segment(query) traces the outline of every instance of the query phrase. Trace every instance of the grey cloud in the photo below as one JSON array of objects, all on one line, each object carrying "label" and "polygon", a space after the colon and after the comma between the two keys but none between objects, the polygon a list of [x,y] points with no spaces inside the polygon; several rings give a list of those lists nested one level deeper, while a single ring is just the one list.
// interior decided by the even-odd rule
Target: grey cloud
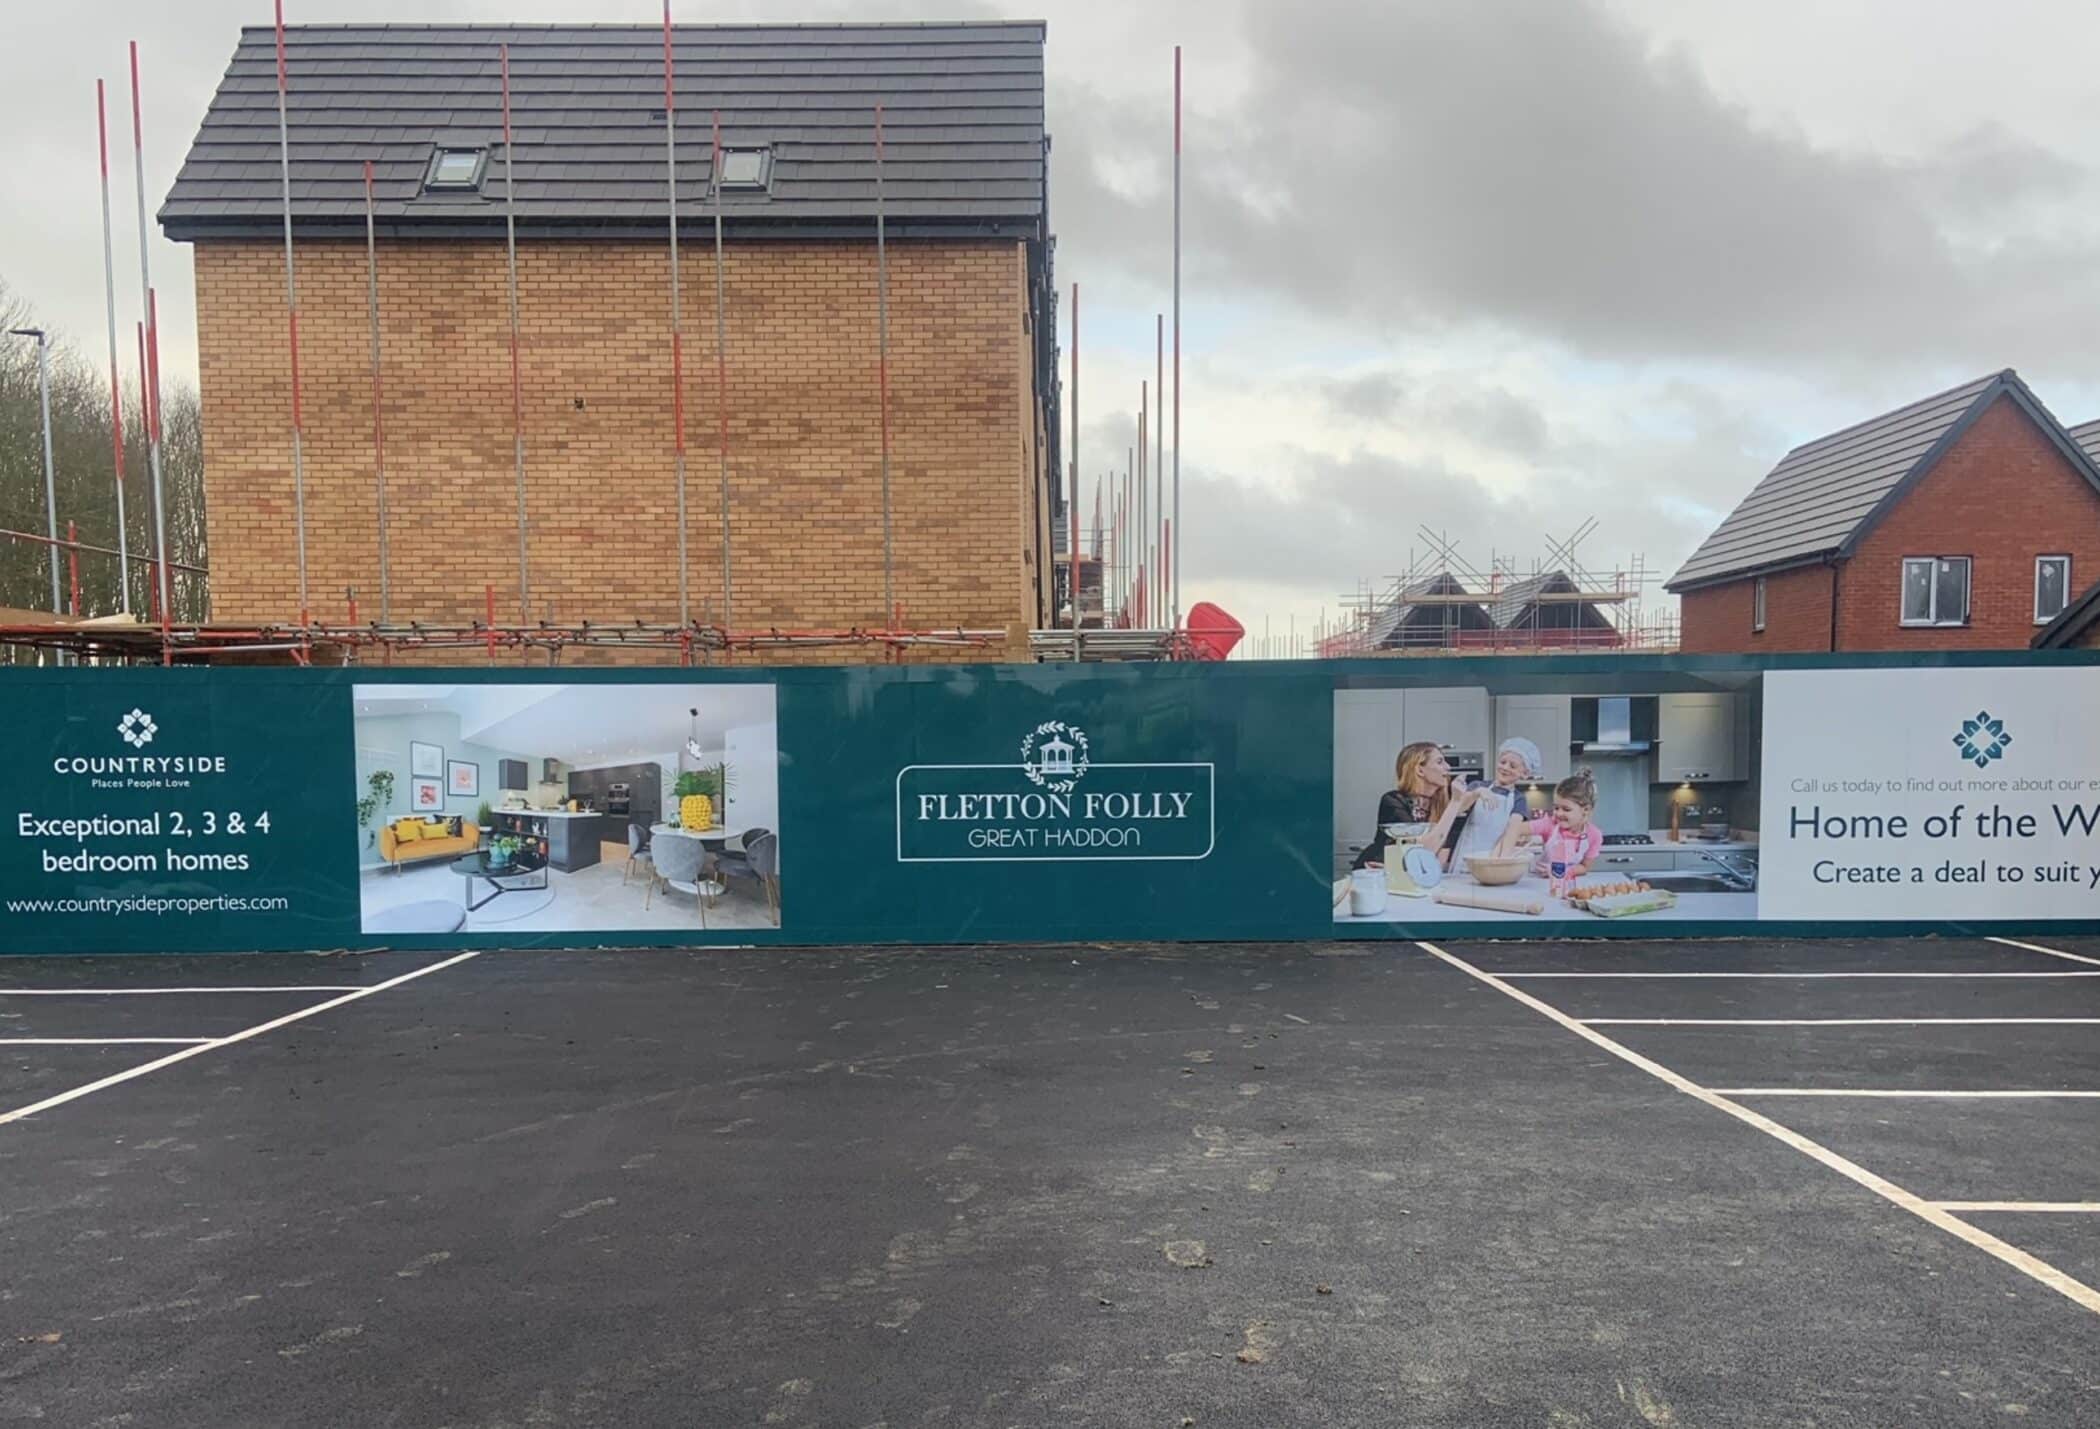
[{"label": "grey cloud", "polygon": [[[1508,0],[1460,5],[1424,0],[1364,6],[1317,0],[1282,7],[1246,0],[1239,13],[1258,66],[1244,103],[1192,117],[1187,179],[1189,262],[1207,286],[1275,296],[1369,334],[1483,323],[1559,341],[1587,355],[1785,359],[1832,366],[1876,357],[1957,358],[1980,368],[2088,349],[2078,315],[2100,299],[2100,255],[2088,241],[2050,240],[2014,226],[2028,205],[2089,190],[2092,176],[2080,166],[1991,127],[1924,161],[1821,149],[1796,134],[1768,132],[1717,96],[1682,55],[1651,52],[1637,33],[1579,0]],[[1106,95],[1060,105],[1060,222],[1093,253],[1114,253],[1113,235],[1157,223],[1157,199],[1134,199],[1100,182],[1086,155],[1125,143],[1146,116]],[[1988,246],[1962,239],[2004,223]]]},{"label": "grey cloud", "polygon": [[1371,423],[1388,423],[1399,413],[1406,392],[1396,375],[1384,372],[1374,372],[1342,378],[1320,379],[1316,384],[1320,397],[1337,414],[1343,417]]},{"label": "grey cloud", "polygon": [[1374,426],[1456,436],[1483,447],[1531,457],[1544,451],[1549,433],[1544,415],[1530,402],[1500,386],[1471,384],[1462,379],[1440,379],[1428,387],[1416,389],[1391,371],[1375,370],[1342,377],[1311,379],[1311,388],[1328,410],[1337,417]]},{"label": "grey cloud", "polygon": [[[1286,481],[1241,482],[1206,468],[1184,470],[1187,579],[1196,584],[1254,577],[1297,592],[1308,602],[1333,602],[1366,579],[1375,587],[1406,569],[1412,556],[1426,552],[1420,529],[1450,533],[1468,563],[1485,570],[1494,554],[1515,558],[1523,570],[1545,552],[1546,537],[1564,538],[1591,516],[1598,517],[1599,531],[1581,549],[1589,565],[1608,570],[1640,553],[1652,571],[1665,575],[1712,525],[1698,505],[1626,500],[1618,494],[1634,486],[1622,462],[1590,473],[1565,468],[1549,471],[1520,494],[1499,494],[1471,475],[1441,462],[1410,463],[1363,451],[1341,457],[1298,451],[1285,462]],[[1645,465],[1665,469],[1674,457],[1660,450],[1640,458]]]}]

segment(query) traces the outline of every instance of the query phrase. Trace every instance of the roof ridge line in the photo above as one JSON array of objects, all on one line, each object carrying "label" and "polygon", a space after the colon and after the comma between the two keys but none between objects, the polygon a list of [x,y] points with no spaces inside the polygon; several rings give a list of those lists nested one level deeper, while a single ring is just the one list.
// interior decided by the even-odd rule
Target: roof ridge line
[{"label": "roof ridge line", "polygon": [[[434,32],[633,32],[660,36],[663,26],[659,23],[602,22],[522,22],[500,23],[449,22],[316,22],[285,25],[287,36],[304,31],[383,32],[429,33]],[[750,22],[673,22],[673,31],[829,32],[844,31],[901,31],[944,29],[999,29],[1048,28],[1046,19],[1017,18],[994,20],[962,20]],[[274,34],[275,26],[243,24],[240,31]]]},{"label": "roof ridge line", "polygon": [[1831,442],[1909,411],[1925,407],[1973,387],[1980,390],[1991,383],[2009,379],[2018,380],[2015,369],[2008,367],[1956,384],[1942,391],[1900,405],[1830,432],[1789,449],[1782,458],[1780,465],[1797,454]]}]

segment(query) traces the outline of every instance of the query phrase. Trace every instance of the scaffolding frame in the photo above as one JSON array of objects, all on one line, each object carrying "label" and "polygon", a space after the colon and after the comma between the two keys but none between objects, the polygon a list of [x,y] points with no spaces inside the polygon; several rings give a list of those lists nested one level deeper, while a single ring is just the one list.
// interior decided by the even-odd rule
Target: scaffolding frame
[{"label": "scaffolding frame", "polygon": [[[1618,650],[1669,650],[1678,643],[1675,612],[1650,607],[1644,598],[1663,573],[1649,566],[1643,553],[1602,571],[1587,565],[1580,549],[1600,528],[1593,516],[1564,537],[1543,536],[1544,553],[1523,565],[1510,553],[1491,551],[1485,569],[1468,560],[1448,533],[1420,526],[1403,572],[1380,580],[1360,579],[1355,589],[1340,596],[1340,618],[1315,628],[1314,647],[1322,658]],[[1495,608],[1519,602],[1515,619],[1496,620]],[[1416,611],[1436,612],[1436,621],[1405,626]],[[1603,624],[1581,624],[1582,607],[1594,610]],[[1469,609],[1487,617],[1467,626]],[[1557,620],[1551,611],[1573,610],[1567,621]]]},{"label": "scaffolding frame", "polygon": [[[532,607],[516,212],[518,145],[513,131],[508,43],[495,44],[501,104],[507,316],[518,536],[516,622],[496,621],[493,584],[485,589],[485,619],[396,619],[391,598],[385,487],[385,427],[373,162],[363,160],[374,477],[378,516],[379,621],[360,621],[356,590],[346,590],[347,618],[336,622],[316,613],[309,585],[300,317],[288,94],[296,66],[288,45],[282,0],[275,0],[273,33],[288,369],[297,620],[176,622],[170,580],[175,571],[209,578],[209,569],[170,559],[161,486],[157,312],[147,261],[142,112],[136,42],[130,49],[144,315],[139,327],[142,416],[153,480],[155,556],[128,551],[120,518],[117,550],[82,543],[74,530],[40,539],[77,573],[80,557],[117,559],[121,613],[82,615],[77,584],[69,610],[0,610],[0,648],[70,654],[96,661],[178,663],[277,655],[297,664],[354,664],[416,651],[475,651],[488,659],[539,652],[554,664],[569,650],[604,649],[675,651],[681,664],[764,651],[876,647],[892,660],[915,650],[1028,649],[1037,659],[1195,659],[1187,631],[1145,628],[1178,604],[1178,523],[1169,518],[1164,420],[1157,421],[1152,510],[1145,508],[1143,430],[1137,455],[1138,509],[1153,529],[1137,531],[1127,500],[1104,515],[1097,493],[1091,554],[1081,538],[1078,421],[1078,284],[1072,284],[1071,481],[1068,549],[1051,560],[1066,575],[1072,629],[905,627],[891,534],[887,251],[882,183],[884,104],[875,96],[878,401],[881,425],[884,608],[874,625],[824,628],[736,627],[732,611],[722,122],[718,111],[711,118],[709,178],[715,261],[715,354],[722,539],[721,623],[694,618],[687,601],[686,525],[674,26],[668,0],[662,16],[674,461],[679,500],[679,620],[562,621]],[[1179,509],[1181,47],[1174,47],[1174,157],[1176,181],[1173,329],[1174,511]],[[102,134],[103,213],[119,502],[124,458],[116,367],[113,261],[109,252],[106,135]],[[129,575],[133,565],[144,566],[155,597],[148,620],[129,611]],[[1158,407],[1165,409],[1165,316],[1158,318]],[[1119,559],[1115,621],[1110,627],[1110,561]],[[0,540],[36,541],[32,533],[6,530]],[[1111,552],[1105,526],[1123,526]],[[1060,472],[1050,474],[1053,506]],[[1135,593],[1138,620],[1125,608]]]}]

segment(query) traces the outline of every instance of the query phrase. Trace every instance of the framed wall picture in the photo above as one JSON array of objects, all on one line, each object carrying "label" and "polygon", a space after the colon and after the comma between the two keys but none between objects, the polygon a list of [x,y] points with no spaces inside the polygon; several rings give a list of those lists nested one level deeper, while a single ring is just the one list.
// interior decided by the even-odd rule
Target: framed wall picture
[{"label": "framed wall picture", "polygon": [[456,797],[479,797],[479,764],[467,761],[447,761],[448,787],[449,794]]},{"label": "framed wall picture", "polygon": [[444,805],[443,783],[439,778],[411,778],[411,806],[413,811],[420,813],[431,813],[442,812]]},{"label": "framed wall picture", "polygon": [[410,749],[411,753],[410,772],[413,777],[439,779],[444,775],[444,758],[441,746],[411,740]]}]

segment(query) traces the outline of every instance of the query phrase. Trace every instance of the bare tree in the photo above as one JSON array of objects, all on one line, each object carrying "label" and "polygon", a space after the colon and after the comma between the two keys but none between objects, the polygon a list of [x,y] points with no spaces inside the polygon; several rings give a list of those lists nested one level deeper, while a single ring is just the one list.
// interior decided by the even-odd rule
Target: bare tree
[{"label": "bare tree", "polygon": [[[51,333],[51,409],[58,530],[63,538],[71,521],[82,543],[114,550],[119,546],[107,374],[61,334]],[[0,529],[42,535],[46,526],[36,351],[27,339],[0,342]],[[206,566],[201,413],[194,388],[177,383],[162,396],[163,466],[170,558],[179,564]],[[154,552],[153,509],[138,383],[134,373],[124,376],[126,449],[125,526],[130,552],[141,557]],[[0,536],[0,606],[44,611],[50,604],[47,547],[35,541]],[[80,615],[106,615],[122,609],[117,558],[88,553],[77,558]],[[174,582],[173,617],[179,621],[202,620],[208,612],[208,594],[202,577],[181,574]],[[0,331],[37,325],[33,308],[0,279]],[[144,618],[153,602],[149,570],[136,562],[129,574],[132,609]],[[71,605],[73,565],[61,585]]]}]

